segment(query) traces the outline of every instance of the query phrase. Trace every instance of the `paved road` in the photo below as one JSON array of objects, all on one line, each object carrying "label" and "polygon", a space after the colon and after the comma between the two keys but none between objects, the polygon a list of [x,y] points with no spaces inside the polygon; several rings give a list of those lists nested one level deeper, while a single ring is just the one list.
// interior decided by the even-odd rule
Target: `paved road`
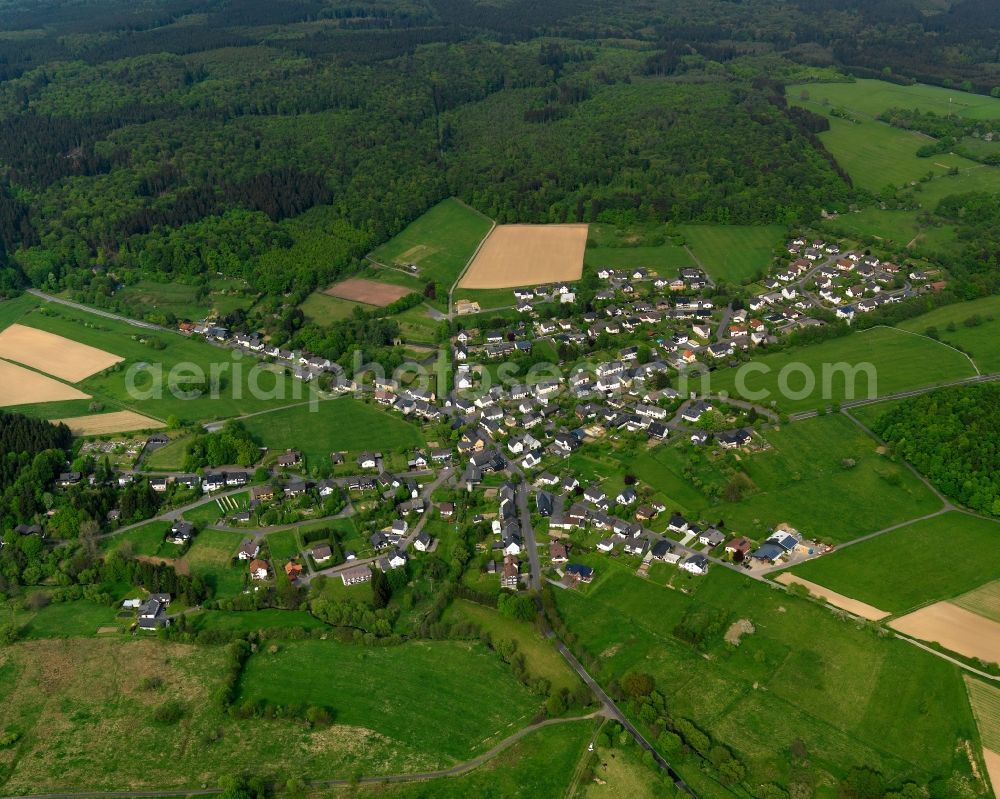
[{"label": "paved road", "polygon": [[[942,388],[975,384],[1000,380],[1000,372],[933,384],[909,390],[882,395],[872,398],[865,398],[854,400],[846,400],[840,403],[842,409],[850,409],[878,403],[918,396]],[[794,422],[818,416],[819,412],[815,410],[811,410],[789,415],[789,419]]]},{"label": "paved road", "polygon": [[729,339],[728,335],[728,327],[732,318],[733,310],[731,303],[723,309],[723,313],[721,319],[716,328],[715,335],[715,341],[719,343],[723,342]]},{"label": "paved road", "polygon": [[612,699],[591,676],[553,631],[545,624],[546,635],[553,640],[557,649],[567,662],[599,699],[607,715],[619,722],[642,748],[650,753],[660,768],[666,771],[677,787],[692,797],[696,797],[695,793],[657,750],[628,719]]},{"label": "paved road", "polygon": [[521,526],[523,538],[528,553],[529,571],[528,579],[529,587],[533,592],[541,589],[541,570],[537,543],[531,520],[529,501],[531,495],[530,488],[522,476],[522,480],[516,490],[517,503],[521,520]]},{"label": "paved road", "polygon": [[[588,715],[575,717],[548,719],[529,725],[501,741],[485,753],[448,768],[432,771],[362,777],[355,782],[362,784],[400,783],[424,781],[465,774],[485,764],[517,742],[533,732],[546,727],[591,720],[603,716],[602,710]],[[0,797],[0,799],[159,799],[165,797],[218,795],[222,789],[209,788],[138,791],[98,791],[45,793]],[[310,780],[310,786],[350,786],[356,781],[346,779]]]}]

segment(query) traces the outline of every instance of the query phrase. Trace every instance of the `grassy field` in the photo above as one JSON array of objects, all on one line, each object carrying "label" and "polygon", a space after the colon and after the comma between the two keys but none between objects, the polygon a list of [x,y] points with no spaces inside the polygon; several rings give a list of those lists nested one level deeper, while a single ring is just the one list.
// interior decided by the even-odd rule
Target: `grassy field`
[{"label": "grassy field", "polygon": [[434,281],[444,286],[445,295],[492,226],[491,221],[455,199],[449,198],[436,205],[409,225],[400,233],[372,252],[370,259],[388,266],[406,267],[415,263],[419,269],[418,276],[423,282]]},{"label": "grassy field", "polygon": [[[918,158],[915,151],[932,140],[918,133],[895,128],[877,121],[862,121],[855,123],[841,119],[830,118],[831,129],[819,135],[821,140],[859,186],[873,192],[879,192],[888,185],[900,187],[915,183],[931,173],[937,181],[952,168],[965,169],[975,166],[975,162],[949,153],[936,155],[932,158]],[[956,187],[955,192],[964,190]]]},{"label": "grassy field", "polygon": [[180,471],[183,467],[191,437],[187,435],[182,435],[171,440],[168,444],[148,452],[142,462],[142,467],[151,471]]},{"label": "grassy field", "polygon": [[[877,193],[888,185],[899,187],[917,183],[929,175],[934,177],[921,185],[917,196],[924,208],[933,208],[941,198],[950,194],[981,190],[1000,191],[1000,168],[986,167],[952,153],[937,154],[929,158],[921,158],[916,155],[918,148],[933,140],[924,135],[890,126],[875,119],[877,115],[891,108],[921,109],[980,118],[1000,117],[1000,100],[925,86],[901,87],[879,81],[861,80],[850,83],[789,85],[786,90],[788,101],[829,117],[831,129],[819,134],[820,139],[852,177],[856,185]],[[831,115],[831,109],[843,109],[851,118],[847,119]],[[961,171],[958,176],[947,176],[952,167]]]},{"label": "grassy field", "polygon": [[166,521],[151,521],[133,529],[101,539],[101,548],[107,551],[118,549],[123,546],[130,548],[133,555],[148,556],[154,556],[159,554],[161,550],[168,546],[164,541],[165,535],[170,528],[171,523]]},{"label": "grassy field", "polygon": [[[767,430],[763,435],[770,446],[765,451],[741,455],[738,466],[750,479],[753,487],[736,503],[717,499],[731,475],[707,453],[695,462],[686,443],[669,444],[635,452],[610,449],[572,454],[566,465],[585,482],[598,481],[610,494],[622,488],[624,473],[631,472],[669,508],[708,523],[724,522],[729,531],[761,539],[778,523],[787,522],[807,536],[836,544],[939,509],[941,503],[907,468],[876,452],[876,442],[845,417],[835,413]],[[659,530],[663,519],[653,524]]]},{"label": "grassy field", "polygon": [[358,303],[328,295],[318,291],[312,293],[301,303],[300,308],[308,319],[321,325],[328,325],[334,322],[350,318],[356,308],[366,309],[370,310],[371,308]]},{"label": "grassy field", "polygon": [[[216,523],[227,513],[232,513],[231,509],[224,511],[218,500],[210,500],[184,513],[183,518],[194,523],[200,527]],[[244,491],[229,496],[226,501],[228,507],[232,507],[233,503],[240,509],[246,509],[249,504],[249,491]]]},{"label": "grassy field", "polygon": [[242,534],[215,530],[203,530],[195,538],[190,548],[184,557],[183,562],[193,575],[199,575],[214,588],[216,597],[231,596],[242,590],[244,574],[246,570],[245,561],[236,566],[231,566],[230,561],[243,539]]},{"label": "grassy field", "polygon": [[209,630],[218,630],[252,632],[266,629],[283,628],[320,629],[328,627],[325,623],[306,611],[295,611],[267,608],[262,610],[242,612],[228,612],[206,611],[189,615],[191,628],[196,631]]},{"label": "grassy field", "polygon": [[579,680],[549,641],[537,632],[533,625],[503,617],[491,608],[461,599],[456,599],[446,613],[445,620],[451,622],[462,620],[471,622],[491,634],[494,640],[512,640],[517,643],[518,651],[524,655],[529,673],[533,676],[548,679],[553,688],[565,687],[571,690],[578,685]]},{"label": "grassy field", "polygon": [[[766,437],[771,446],[770,450],[742,458],[741,465],[757,489],[738,502],[723,502],[701,511],[701,517],[709,520],[724,519],[728,528],[760,539],[778,522],[787,522],[808,537],[831,543],[843,542],[891,525],[938,510],[942,504],[907,468],[876,452],[876,443],[842,415],[830,415],[783,426],[780,431],[768,431]],[[854,461],[854,466],[844,467],[847,459]]]},{"label": "grassy field", "polygon": [[783,241],[784,228],[779,225],[761,226],[685,225],[680,228],[690,248],[711,277],[718,282],[740,284],[752,282],[757,276],[765,273],[773,257],[774,248]]},{"label": "grassy field", "polygon": [[942,114],[952,114],[972,119],[989,119],[1000,118],[1000,100],[991,97],[922,84],[908,86],[872,79],[859,79],[852,82],[795,84],[787,86],[788,97],[802,103],[801,92],[807,92],[809,101],[836,107],[843,107],[855,113],[875,116],[890,108],[914,109]]},{"label": "grassy field", "polygon": [[424,305],[419,305],[393,317],[400,325],[401,336],[405,342],[436,346],[438,334],[441,328],[441,322],[432,318]]},{"label": "grassy field", "polygon": [[[687,717],[746,762],[749,780],[789,785],[795,768],[787,748],[798,739],[806,749],[816,797],[837,797],[836,780],[857,764],[878,769],[892,785],[908,779],[924,783],[938,777],[960,784],[971,772],[961,741],[975,738],[975,728],[958,668],[897,640],[877,638],[812,603],[789,596],[725,569],[715,568],[707,577],[681,580],[687,593],[658,586],[617,568],[606,568],[588,591],[554,591],[556,602],[568,626],[591,656],[600,657],[602,683],[636,668],[653,674],[673,717]],[[703,652],[676,638],[672,630],[691,611],[715,610],[724,621]],[[734,648],[721,639],[728,622],[747,617],[756,629]],[[946,795],[962,796],[949,784]]]},{"label": "grassy field", "polygon": [[1000,571],[1000,524],[958,512],[951,512],[937,517],[910,525],[795,567],[792,573],[838,592],[899,615],[932,602],[955,598],[995,578]]},{"label": "grassy field", "polygon": [[296,530],[286,530],[268,534],[266,537],[271,555],[280,569],[284,563],[298,555],[301,549]]},{"label": "grassy field", "polygon": [[665,236],[662,228],[620,228],[610,225],[597,223],[590,225],[584,259],[586,269],[591,270],[606,267],[626,269],[644,267],[666,277],[674,277],[680,268],[695,266],[694,260],[685,248],[667,240],[662,243],[655,243],[664,240]]},{"label": "grassy field", "polygon": [[528,723],[541,703],[512,677],[500,659],[477,643],[445,642],[413,642],[393,647],[366,647],[341,644],[335,641],[309,640],[280,644],[276,653],[260,652],[248,662],[241,685],[241,696],[285,705],[290,703],[317,704],[333,708],[338,723],[367,728],[382,740],[398,741],[421,750],[426,757],[442,765],[457,762],[486,749]]},{"label": "grassy field", "polygon": [[348,397],[319,403],[315,413],[307,406],[300,406],[252,417],[245,420],[244,425],[262,444],[273,450],[283,451],[287,448],[297,448],[311,465],[327,461],[333,451],[393,450],[423,445],[424,440],[419,428],[374,406],[367,405]]},{"label": "grassy field", "polygon": [[[311,799],[326,797],[390,797],[394,799],[469,799],[564,799],[577,763],[584,754],[595,728],[595,722],[577,721],[548,727],[534,731],[482,766],[467,774],[406,785],[366,785],[356,789],[335,789],[310,795]],[[673,795],[661,792],[660,797]]]},{"label": "grassy field", "polygon": [[115,619],[117,608],[85,600],[78,600],[70,602],[53,603],[37,610],[24,610],[14,613],[14,621],[21,629],[21,636],[27,640],[73,638],[94,636],[100,628],[117,626],[120,622]]},{"label": "grassy field", "polygon": [[[901,329],[923,334],[930,328],[935,328],[942,341],[967,351],[983,373],[1000,372],[1000,296],[991,296],[976,300],[944,306],[899,324]],[[978,324],[966,324],[967,320],[972,321],[978,316]]]},{"label": "grassy field", "polygon": [[[794,348],[756,358],[747,366],[721,369],[711,374],[711,392],[727,391],[732,396],[742,396],[762,404],[774,403],[781,411],[792,412],[817,408],[846,399],[854,398],[874,397],[976,375],[973,366],[963,354],[936,341],[890,328],[873,328],[811,346]],[[874,367],[875,379],[871,382],[864,371],[859,370],[853,386],[848,386],[843,371],[834,370],[833,366],[845,364],[854,368],[867,363]],[[783,396],[779,376],[785,368],[789,397]],[[814,378],[813,389],[805,393],[809,385],[803,369]],[[746,391],[738,390],[737,376],[743,376]]]},{"label": "grassy field", "polygon": [[[513,308],[517,303],[511,289],[478,289],[456,288],[453,297],[455,301],[462,299],[478,302],[482,310]],[[479,321],[475,315],[460,317],[468,326],[475,326]]]},{"label": "grassy field", "polygon": [[584,799],[620,799],[625,796],[631,799],[656,799],[670,794],[663,784],[653,779],[655,772],[640,760],[640,751],[636,746],[625,749],[604,749],[599,746],[596,750],[601,764],[597,777],[601,782],[595,781],[582,788],[581,794]]},{"label": "grassy field", "polygon": [[995,580],[976,589],[951,600],[952,604],[996,622],[1000,624],[1000,580]]},{"label": "grassy field", "polygon": [[117,294],[118,299],[128,308],[138,312],[161,315],[173,314],[178,319],[200,320],[214,314],[226,315],[238,308],[250,307],[254,298],[231,292],[234,286],[239,286],[239,281],[216,281],[210,284],[208,293],[200,298],[198,287],[181,283],[161,283],[150,281],[141,281],[124,288]]},{"label": "grassy field", "polygon": [[183,422],[225,418],[290,403],[299,397],[308,398],[308,389],[299,382],[275,373],[262,374],[257,382],[263,394],[256,397],[249,387],[250,367],[244,362],[238,386],[234,385],[228,371],[220,371],[227,380],[215,398],[208,393],[191,400],[176,396],[166,387],[156,392],[147,369],[135,379],[134,390],[130,389],[126,378],[129,368],[137,364],[150,364],[161,372],[165,383],[172,368],[183,362],[198,367],[207,377],[213,367],[229,370],[234,360],[229,351],[171,332],[151,332],[82,311],[59,306],[46,305],[29,295],[0,303],[0,328],[15,322],[45,330],[124,357],[124,363],[81,381],[76,387],[101,400],[162,420],[173,414]]},{"label": "grassy field", "polygon": [[[74,790],[177,790],[217,784],[221,776],[248,771],[281,785],[291,776],[313,779],[422,770],[463,757],[482,745],[480,737],[508,728],[532,699],[500,669],[499,660],[483,651],[447,654],[445,667],[421,672],[418,685],[406,676],[408,666],[420,660],[406,646],[384,650],[354,649],[318,642],[364,671],[363,679],[378,688],[355,703],[366,706],[362,727],[350,726],[343,717],[330,727],[312,728],[298,720],[240,720],[218,710],[212,698],[225,677],[224,647],[182,645],[141,638],[131,640],[82,638],[24,642],[0,650],[0,729],[15,729],[23,735],[15,747],[0,751],[0,784],[6,794],[63,793]],[[452,679],[448,722],[433,727],[420,715],[424,708],[443,714],[442,704],[427,702],[427,693],[446,676]],[[177,724],[156,724],[152,712],[169,700],[178,701],[184,716]],[[316,665],[310,660],[294,682],[307,691],[302,700],[314,702],[313,687],[329,693],[325,680],[310,681],[309,673]],[[416,693],[417,701],[394,702],[399,676]],[[440,745],[457,755],[447,755],[438,744],[461,718],[457,731],[471,732],[469,741],[454,737]],[[570,748],[579,753],[591,728],[581,723]],[[161,689],[143,689],[142,683],[147,676],[162,679]],[[152,742],[141,757],[123,757],[142,742]],[[468,701],[470,688],[488,700],[479,708]],[[413,739],[392,738],[371,728],[371,723]],[[319,669],[337,675],[337,661],[326,660]],[[348,690],[335,703],[342,708],[353,698]]]},{"label": "grassy field", "polygon": [[868,236],[874,236],[884,241],[905,245],[912,241],[922,230],[917,211],[887,210],[876,208],[866,208],[857,211],[840,215],[832,219],[824,220],[821,225],[824,230],[836,235],[861,240]]}]

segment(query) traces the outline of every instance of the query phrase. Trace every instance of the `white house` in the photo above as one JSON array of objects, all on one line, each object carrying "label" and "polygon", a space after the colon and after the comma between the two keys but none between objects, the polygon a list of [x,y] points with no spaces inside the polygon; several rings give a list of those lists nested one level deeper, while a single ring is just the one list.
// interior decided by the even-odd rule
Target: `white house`
[{"label": "white house", "polygon": [[699,552],[689,557],[680,564],[681,569],[695,575],[703,575],[707,573],[709,564],[707,558]]}]

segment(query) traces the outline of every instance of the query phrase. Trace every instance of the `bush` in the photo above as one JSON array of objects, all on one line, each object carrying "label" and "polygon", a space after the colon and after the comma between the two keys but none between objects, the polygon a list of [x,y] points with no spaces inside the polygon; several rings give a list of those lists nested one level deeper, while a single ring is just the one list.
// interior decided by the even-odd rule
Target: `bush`
[{"label": "bush", "polygon": [[0,736],[0,749],[4,749],[12,747],[21,737],[21,734],[15,731],[8,730]]},{"label": "bush", "polygon": [[183,718],[186,712],[185,708],[178,700],[169,700],[158,707],[157,707],[153,714],[153,720],[157,723],[166,725],[175,724]]},{"label": "bush", "polygon": [[7,646],[16,642],[20,636],[20,629],[14,624],[9,623],[7,624],[0,625],[0,646]]},{"label": "bush", "polygon": [[630,672],[623,677],[620,684],[623,691],[629,696],[634,698],[648,696],[655,689],[655,681],[653,677],[647,673],[637,672]]}]

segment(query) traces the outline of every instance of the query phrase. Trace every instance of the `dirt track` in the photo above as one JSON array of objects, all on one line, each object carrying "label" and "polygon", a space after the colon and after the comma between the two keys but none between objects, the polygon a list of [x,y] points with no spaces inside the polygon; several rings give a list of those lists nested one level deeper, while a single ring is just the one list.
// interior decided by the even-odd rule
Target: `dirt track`
[{"label": "dirt track", "polygon": [[588,232],[587,224],[568,224],[564,225],[498,225],[483,243],[459,284],[460,289],[494,289],[580,280]]},{"label": "dirt track", "polygon": [[811,594],[823,599],[832,605],[860,617],[874,621],[878,621],[890,615],[888,612],[838,593],[810,581],[800,578],[789,572],[783,572],[775,579],[781,583],[787,585],[795,583],[806,587]]},{"label": "dirt track", "polygon": [[9,362],[0,360],[0,407],[43,402],[91,398],[90,396],[72,387]]},{"label": "dirt track", "polygon": [[988,662],[1000,663],[1000,624],[947,602],[938,602],[890,622],[890,627],[915,638],[937,643],[952,651],[968,657],[976,657]]},{"label": "dirt track", "polygon": [[412,293],[412,290],[399,286],[358,278],[351,278],[337,283],[325,289],[323,293],[333,297],[380,307],[388,305]]},{"label": "dirt track", "polygon": [[26,365],[70,382],[77,382],[123,360],[120,356],[89,346],[55,334],[18,324],[14,324],[0,332],[0,356]]}]

